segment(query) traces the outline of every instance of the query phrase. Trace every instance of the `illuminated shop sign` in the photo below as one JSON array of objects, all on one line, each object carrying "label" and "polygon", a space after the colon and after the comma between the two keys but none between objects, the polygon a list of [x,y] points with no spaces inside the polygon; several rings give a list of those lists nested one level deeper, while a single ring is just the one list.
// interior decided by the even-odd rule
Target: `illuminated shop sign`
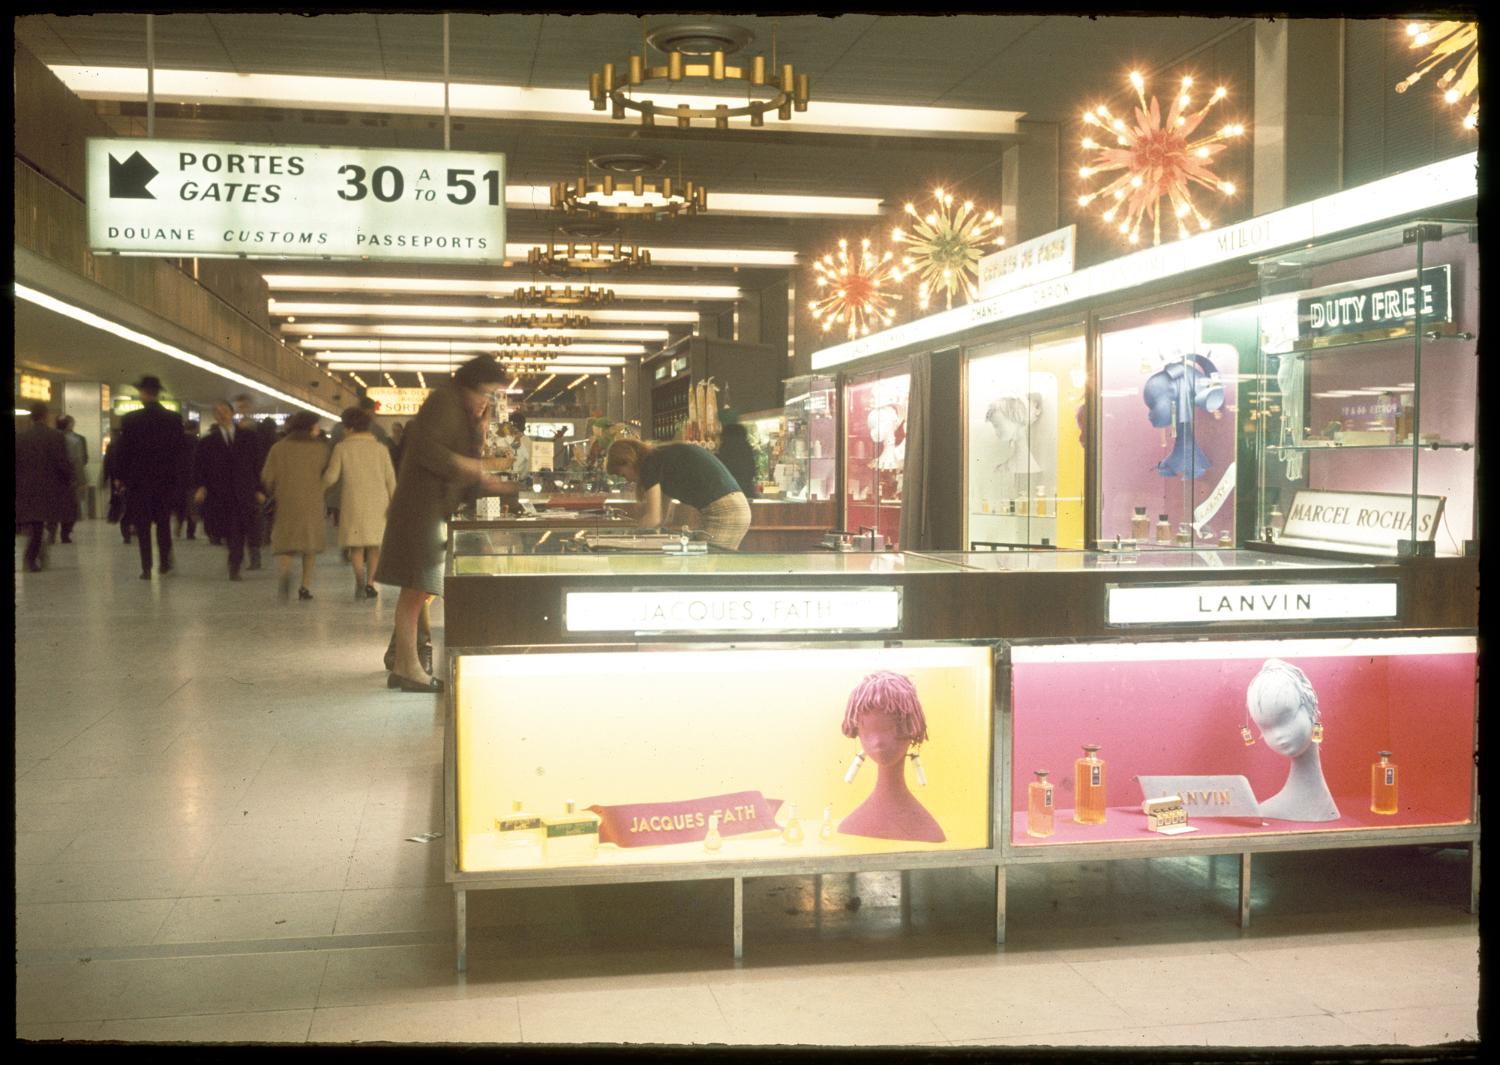
[{"label": "illuminated shop sign", "polygon": [[1076,252],[1076,224],[995,252],[980,259],[978,266],[978,294],[983,298],[1053,279],[1074,272]]},{"label": "illuminated shop sign", "polygon": [[565,600],[565,626],[568,633],[627,632],[642,634],[677,633],[784,633],[891,632],[899,630],[901,619],[901,592],[895,588],[862,589],[712,590],[693,591],[569,592]]},{"label": "illuminated shop sign", "polygon": [[1298,583],[1204,584],[1177,586],[1112,586],[1107,589],[1107,620],[1110,625],[1173,624],[1224,622],[1391,618],[1397,615],[1397,585],[1393,582],[1341,583]]},{"label": "illuminated shop sign", "polygon": [[[1411,539],[1411,496],[1402,493],[1350,492],[1298,489],[1295,493],[1277,542],[1293,545],[1395,554],[1400,541]],[[1432,541],[1440,521],[1445,497],[1419,494],[1416,540]]]},{"label": "illuminated shop sign", "polygon": [[36,401],[50,401],[52,397],[51,383],[49,379],[25,373],[20,373],[18,387],[20,398]]},{"label": "illuminated shop sign", "polygon": [[376,403],[376,414],[384,416],[415,416],[430,393],[431,389],[421,388],[395,388],[378,387],[366,389],[366,397]]},{"label": "illuminated shop sign", "polygon": [[1422,284],[1418,287],[1414,273],[1363,281],[1352,287],[1343,287],[1299,299],[1297,304],[1298,334],[1301,339],[1413,327],[1419,310],[1424,323],[1452,321],[1450,266],[1444,265],[1422,270]]},{"label": "illuminated shop sign", "polygon": [[331,148],[190,141],[89,138],[87,154],[87,199],[89,243],[93,252],[164,256],[343,259],[490,263],[505,258],[504,155],[393,149]]},{"label": "illuminated shop sign", "polygon": [[921,343],[938,342],[969,329],[1088,298],[1097,297],[1201,269],[1460,201],[1477,195],[1477,154],[1472,152],[1239,223],[1127,255],[1063,276],[986,298],[812,353],[811,369],[822,370],[874,355]]},{"label": "illuminated shop sign", "polygon": [[[112,409],[114,415],[121,416],[144,408],[144,403],[138,398],[126,396],[119,396],[114,399]],[[160,397],[159,404],[166,409],[180,412],[180,404],[175,398]]]}]

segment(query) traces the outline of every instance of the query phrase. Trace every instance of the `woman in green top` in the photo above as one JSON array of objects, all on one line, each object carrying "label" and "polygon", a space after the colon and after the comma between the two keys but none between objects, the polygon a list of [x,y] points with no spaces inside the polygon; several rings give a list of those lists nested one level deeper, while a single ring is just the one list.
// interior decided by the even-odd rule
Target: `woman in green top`
[{"label": "woman in green top", "polygon": [[656,444],[624,438],[609,445],[605,471],[634,483],[638,499],[643,505],[637,524],[644,527],[659,527],[665,519],[668,501],[676,500],[697,509],[703,516],[704,530],[711,545],[736,551],[750,524],[750,507],[738,483],[721,461],[705,448],[693,443]]}]

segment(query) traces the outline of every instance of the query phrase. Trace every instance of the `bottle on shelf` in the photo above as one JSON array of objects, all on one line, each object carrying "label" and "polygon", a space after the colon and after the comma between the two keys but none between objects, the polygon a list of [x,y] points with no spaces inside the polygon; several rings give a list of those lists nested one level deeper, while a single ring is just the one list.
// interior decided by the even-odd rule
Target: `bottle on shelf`
[{"label": "bottle on shelf", "polygon": [[1028,498],[1025,492],[1021,491],[1016,496],[1014,501],[1015,509],[1015,514],[1019,516],[1024,516],[1028,514],[1029,504]]},{"label": "bottle on shelf", "polygon": [[1081,824],[1103,824],[1105,820],[1105,763],[1097,757],[1098,745],[1083,745],[1084,756],[1075,761],[1075,798],[1074,821]]},{"label": "bottle on shelf", "polygon": [[1284,524],[1284,516],[1277,503],[1273,503],[1268,518],[1270,534],[1269,538],[1273,540],[1278,539]]},{"label": "bottle on shelf", "polygon": [[826,843],[831,841],[835,833],[835,829],[832,818],[832,809],[831,805],[825,805],[823,812],[823,818],[818,833],[820,841]]},{"label": "bottle on shelf", "polygon": [[1044,485],[1038,485],[1035,490],[1035,499],[1033,505],[1033,515],[1039,517],[1047,516],[1048,510],[1046,493]]},{"label": "bottle on shelf", "polygon": [[719,828],[719,814],[710,814],[708,826],[704,841],[704,847],[706,851],[718,851],[722,846],[722,838]]},{"label": "bottle on shelf", "polygon": [[1027,834],[1036,837],[1048,837],[1054,834],[1054,785],[1047,780],[1048,770],[1035,770],[1036,779],[1028,785],[1028,807],[1026,829]]},{"label": "bottle on shelf", "polygon": [[1379,752],[1379,762],[1372,765],[1371,776],[1371,812],[1383,815],[1393,815],[1398,812],[1397,791],[1397,766],[1390,762],[1391,752],[1383,750]]},{"label": "bottle on shelf", "polygon": [[495,826],[500,846],[506,849],[540,849],[543,845],[544,827],[542,818],[525,810],[522,800],[513,800],[511,814],[496,818]]},{"label": "bottle on shelf", "polygon": [[1178,524],[1175,541],[1177,546],[1191,547],[1193,543],[1193,532],[1190,523],[1184,522]]},{"label": "bottle on shelf", "polygon": [[1160,513],[1155,528],[1155,542],[1159,545],[1171,545],[1173,536],[1172,529],[1167,513]]},{"label": "bottle on shelf", "polygon": [[1218,541],[1218,547],[1224,549],[1233,548],[1233,538],[1231,530],[1225,528],[1220,534]]},{"label": "bottle on shelf", "polygon": [[599,828],[601,820],[599,816],[589,811],[576,811],[574,802],[567,801],[564,815],[544,819],[546,839],[546,857],[548,861],[563,862],[593,860],[597,855],[599,844]]},{"label": "bottle on shelf", "polygon": [[789,844],[800,844],[804,838],[804,831],[798,818],[796,804],[788,803],[788,818],[782,829],[782,835],[783,841]]},{"label": "bottle on shelf", "polygon": [[1131,538],[1138,543],[1149,541],[1151,531],[1150,522],[1145,506],[1134,506],[1130,524],[1131,532]]}]

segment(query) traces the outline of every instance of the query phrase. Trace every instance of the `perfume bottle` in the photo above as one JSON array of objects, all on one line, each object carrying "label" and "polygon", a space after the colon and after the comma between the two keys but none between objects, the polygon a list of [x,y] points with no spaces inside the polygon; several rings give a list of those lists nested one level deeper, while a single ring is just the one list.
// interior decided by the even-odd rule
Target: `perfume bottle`
[{"label": "perfume bottle", "polygon": [[599,845],[600,816],[588,811],[576,811],[574,802],[565,802],[565,814],[544,819],[546,842],[545,847],[546,857],[549,862],[567,862],[590,861],[596,857]]},{"label": "perfume bottle", "polygon": [[835,833],[835,829],[832,818],[832,809],[831,805],[824,806],[822,822],[820,826],[818,835],[821,842],[827,843],[831,841]]},{"label": "perfume bottle", "polygon": [[1033,505],[1033,516],[1042,517],[1047,515],[1047,504],[1045,490],[1045,486],[1039,484],[1035,490],[1035,499]]},{"label": "perfume bottle", "polygon": [[719,814],[710,814],[707,832],[704,839],[704,849],[711,852],[719,850],[722,846],[722,837],[719,830]]},{"label": "perfume bottle", "polygon": [[1074,821],[1081,824],[1103,824],[1105,820],[1105,764],[1097,757],[1098,745],[1083,745],[1084,755],[1075,762],[1075,800]]},{"label": "perfume bottle", "polygon": [[1150,522],[1144,506],[1136,506],[1133,510],[1130,526],[1131,530],[1131,538],[1138,543],[1147,541],[1150,537]]},{"label": "perfume bottle", "polygon": [[1192,546],[1193,540],[1193,533],[1190,523],[1184,522],[1178,525],[1175,542],[1177,546],[1184,546],[1188,547]]},{"label": "perfume bottle", "polygon": [[1398,812],[1397,793],[1397,766],[1390,762],[1391,752],[1382,750],[1379,754],[1380,761],[1372,765],[1371,776],[1371,811],[1376,814],[1393,815]]},{"label": "perfume bottle", "polygon": [[1171,545],[1173,536],[1171,524],[1166,513],[1160,513],[1155,528],[1155,542],[1159,545]]},{"label": "perfume bottle", "polygon": [[1019,516],[1027,516],[1029,504],[1027,496],[1023,490],[1015,496],[1015,513]]},{"label": "perfume bottle", "polygon": [[788,803],[788,818],[782,829],[782,837],[784,842],[790,844],[800,844],[804,838],[804,832],[797,815],[797,809],[795,803]]},{"label": "perfume bottle", "polygon": [[1039,837],[1048,837],[1054,833],[1054,786],[1047,780],[1048,770],[1038,770],[1034,772],[1037,779],[1028,785],[1028,808],[1026,830],[1028,835]]},{"label": "perfume bottle", "polygon": [[544,830],[542,818],[525,810],[522,800],[513,800],[511,813],[496,819],[495,824],[499,845],[506,849],[540,849],[543,844]]},{"label": "perfume bottle", "polygon": [[1233,544],[1233,539],[1231,530],[1226,529],[1221,532],[1218,541],[1218,547],[1222,549],[1232,548]]},{"label": "perfume bottle", "polygon": [[1273,539],[1279,538],[1284,522],[1284,516],[1280,509],[1278,504],[1273,503],[1269,515],[1269,524],[1272,534]]}]

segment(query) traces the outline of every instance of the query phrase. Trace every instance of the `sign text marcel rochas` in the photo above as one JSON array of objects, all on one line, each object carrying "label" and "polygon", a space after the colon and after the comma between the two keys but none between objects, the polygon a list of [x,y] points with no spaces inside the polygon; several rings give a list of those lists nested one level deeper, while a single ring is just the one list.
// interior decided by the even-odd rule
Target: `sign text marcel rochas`
[{"label": "sign text marcel rochas", "polygon": [[504,155],[411,150],[308,147],[163,140],[90,138],[87,156],[87,198],[91,251],[166,256],[308,258],[484,262],[504,259]]},{"label": "sign text marcel rochas", "polygon": [[866,589],[792,590],[732,590],[604,592],[569,592],[565,599],[565,626],[568,632],[787,632],[891,632],[900,627],[901,601],[898,588],[870,588]]}]

